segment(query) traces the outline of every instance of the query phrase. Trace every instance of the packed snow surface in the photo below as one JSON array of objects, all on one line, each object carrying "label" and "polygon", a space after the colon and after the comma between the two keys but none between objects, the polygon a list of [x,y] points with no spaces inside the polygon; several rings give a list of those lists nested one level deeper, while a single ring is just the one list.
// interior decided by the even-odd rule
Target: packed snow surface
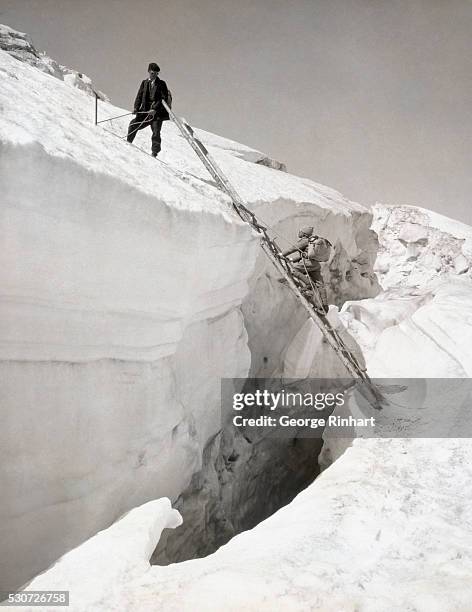
[{"label": "packed snow surface", "polygon": [[380,237],[379,255],[374,267],[384,288],[400,286],[424,286],[428,282],[444,276],[460,274],[469,277],[472,270],[472,228],[460,222],[421,207],[409,206],[388,206],[377,203],[373,208],[374,217],[373,228]]}]

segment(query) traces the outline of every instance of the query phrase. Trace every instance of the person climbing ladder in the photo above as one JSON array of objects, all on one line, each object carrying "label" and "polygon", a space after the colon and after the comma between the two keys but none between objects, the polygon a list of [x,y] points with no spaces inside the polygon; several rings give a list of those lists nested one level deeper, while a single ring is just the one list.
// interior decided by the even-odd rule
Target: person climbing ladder
[{"label": "person climbing ladder", "polygon": [[298,233],[298,240],[296,244],[284,251],[281,255],[286,258],[292,264],[293,274],[296,279],[300,281],[303,294],[313,303],[315,307],[318,307],[315,292],[317,292],[321,300],[323,311],[327,313],[329,308],[326,289],[321,270],[320,262],[324,262],[330,259],[332,244],[326,239],[313,234],[315,228],[308,226],[300,229]]}]

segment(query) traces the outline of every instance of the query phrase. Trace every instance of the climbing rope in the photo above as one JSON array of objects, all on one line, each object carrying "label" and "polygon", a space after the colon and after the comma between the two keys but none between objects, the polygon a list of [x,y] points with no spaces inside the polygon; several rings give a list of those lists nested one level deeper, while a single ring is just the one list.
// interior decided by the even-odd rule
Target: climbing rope
[{"label": "climbing rope", "polygon": [[97,119],[96,125],[110,121],[132,115],[135,113],[129,112],[126,113],[121,115],[115,116],[98,121]]}]

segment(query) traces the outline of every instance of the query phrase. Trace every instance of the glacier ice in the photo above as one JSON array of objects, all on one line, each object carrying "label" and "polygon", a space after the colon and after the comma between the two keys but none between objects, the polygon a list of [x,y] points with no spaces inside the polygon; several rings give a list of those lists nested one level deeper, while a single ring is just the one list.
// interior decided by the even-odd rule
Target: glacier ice
[{"label": "glacier ice", "polygon": [[[245,458],[244,441],[228,439],[219,430],[219,376],[319,374],[320,364],[336,365],[263,259],[249,230],[228,213],[228,201],[213,186],[171,125],[165,125],[163,163],[156,163],[108,133],[90,125],[90,96],[28,65],[0,52],[1,102],[4,112],[0,118],[2,221],[5,268],[2,289],[0,342],[2,375],[6,381],[3,405],[5,439],[14,441],[2,454],[1,574],[6,584],[28,578],[77,544],[50,569],[33,580],[30,589],[71,589],[71,610],[268,610],[363,610],[367,612],[468,610],[472,596],[472,520],[470,494],[472,446],[468,440],[378,439],[326,443],[327,470],[288,505],[206,558],[162,567],[147,562],[165,527],[177,527],[181,519],[170,505],[201,472],[205,453],[220,452],[208,442],[218,436],[231,455]],[[350,331],[352,347],[362,351],[370,372],[382,376],[470,376],[472,365],[470,306],[472,299],[470,274],[461,256],[470,262],[472,229],[419,207],[374,207],[374,232],[370,229],[372,216],[334,191],[281,171],[244,146],[201,132],[201,136],[255,211],[284,237],[294,236],[298,225],[311,219],[338,248],[329,270],[331,306],[329,317]],[[26,78],[38,103],[30,117],[18,117],[15,101]],[[214,472],[206,472],[201,478],[205,495],[217,486]],[[380,246],[376,269],[385,290],[381,293],[372,269]],[[120,110],[104,103],[103,113],[120,114]],[[113,526],[93,535],[136,506]],[[124,125],[116,120],[111,128],[118,134]]]},{"label": "glacier ice", "polygon": [[[69,87],[88,80],[58,68],[35,50],[26,36],[1,28],[0,49],[0,172],[2,251],[3,265],[0,306],[0,370],[4,380],[2,408],[5,435],[0,482],[5,501],[0,508],[0,588],[17,586],[134,506],[163,495],[175,501],[202,470],[205,451],[221,430],[220,378],[270,374],[281,369],[285,351],[306,317],[260,253],[256,235],[231,212],[229,199],[218,189],[173,125],[166,123],[163,130],[164,153],[157,162],[145,153],[150,135],[140,133],[135,149],[121,140],[127,119],[115,120],[105,127],[94,125],[94,100],[88,87]],[[295,238],[298,226],[309,221],[337,245],[337,256],[324,271],[332,302],[376,295],[380,289],[372,270],[377,244],[370,228],[371,213],[333,190],[282,171],[283,164],[245,146],[201,131],[197,132],[249,205],[276,233],[282,244]],[[101,119],[125,113],[105,100],[99,106]],[[17,113],[26,96],[32,104],[29,113]],[[16,40],[23,50],[15,54],[9,46]]]},{"label": "glacier ice", "polygon": [[[252,529],[237,536],[207,558],[163,567],[144,565],[138,552],[130,548],[128,574],[111,572],[106,578],[115,584],[111,598],[99,586],[94,593],[94,610],[153,610],[157,608],[185,610],[271,610],[275,609],[392,612],[414,609],[423,612],[467,610],[472,599],[472,507],[470,496],[472,449],[471,439],[390,438],[346,440],[328,437],[324,451],[327,469],[289,504]],[[472,298],[472,284],[468,278],[438,274],[437,282],[420,287],[400,283],[376,298],[347,303],[340,314],[364,351],[369,368],[376,367],[379,376],[444,376],[450,367],[452,376],[468,376],[471,362],[471,323],[467,306]],[[65,583],[72,592],[80,593],[85,580],[77,581],[67,568],[94,544],[94,537],[33,581],[30,588],[58,588]],[[405,335],[417,346],[421,359],[411,360],[401,346]],[[99,555],[104,555],[113,545],[113,530],[103,533]],[[391,334],[385,344],[390,356],[379,363],[378,343],[389,329]],[[384,416],[385,423],[406,416],[391,406]],[[440,409],[451,386],[446,386],[436,400]],[[150,525],[161,520],[158,513],[148,515]],[[304,369],[310,363],[310,352],[298,365]],[[448,403],[449,415],[454,415],[454,395]],[[297,368],[297,363],[289,359],[286,367]],[[147,504],[136,511],[146,513]]]}]

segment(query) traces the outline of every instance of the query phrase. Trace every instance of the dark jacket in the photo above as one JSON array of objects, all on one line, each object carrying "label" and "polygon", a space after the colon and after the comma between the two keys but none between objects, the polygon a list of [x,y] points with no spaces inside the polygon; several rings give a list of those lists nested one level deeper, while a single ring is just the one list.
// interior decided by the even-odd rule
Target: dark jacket
[{"label": "dark jacket", "polygon": [[151,81],[148,79],[143,80],[137,94],[134,105],[134,113],[152,110],[156,110],[155,117],[165,120],[169,120],[169,115],[161,103],[162,99],[167,100],[168,90],[166,82],[156,77],[154,85],[151,85]]},{"label": "dark jacket", "polygon": [[302,258],[300,251],[305,252],[307,248],[309,243],[309,238],[303,237],[297,241],[296,245],[291,246],[289,249],[285,250],[282,254],[286,257],[296,252],[296,254],[292,259],[292,261],[298,261]]},{"label": "dark jacket", "polygon": [[[287,257],[292,254],[291,261],[296,264],[295,267],[302,270],[312,271],[320,269],[320,264],[315,260],[307,258],[307,248],[310,242],[309,238],[303,237],[297,241],[297,243],[282,253],[283,256]],[[305,260],[302,262],[302,258]],[[302,252],[305,256],[303,257]]]}]

